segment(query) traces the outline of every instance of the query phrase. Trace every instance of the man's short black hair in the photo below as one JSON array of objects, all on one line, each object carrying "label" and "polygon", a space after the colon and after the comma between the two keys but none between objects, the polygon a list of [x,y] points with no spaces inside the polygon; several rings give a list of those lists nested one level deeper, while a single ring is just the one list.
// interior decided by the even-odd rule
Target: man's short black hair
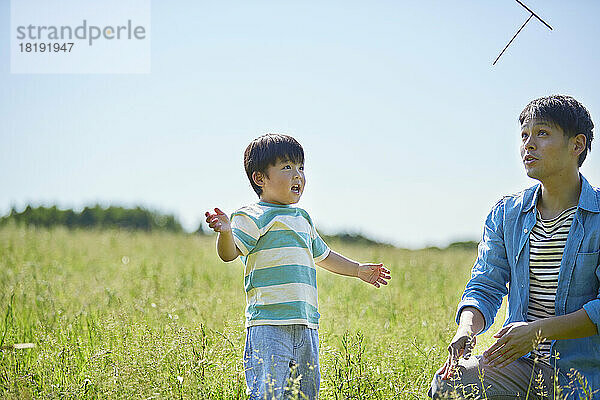
[{"label": "man's short black hair", "polygon": [[535,118],[556,124],[562,129],[566,136],[570,138],[582,133],[586,138],[586,147],[579,157],[578,164],[580,168],[587,155],[588,150],[591,150],[591,143],[593,139],[593,130],[594,126],[589,112],[584,106],[572,97],[563,95],[553,95],[532,100],[524,109],[519,116],[519,121],[522,126],[525,121]]},{"label": "man's short black hair", "polygon": [[293,137],[283,134],[269,133],[261,136],[253,140],[247,147],[244,154],[244,167],[249,180],[255,192],[259,197],[262,193],[261,187],[257,186],[252,178],[253,172],[260,172],[266,175],[268,167],[276,164],[278,160],[289,160],[295,163],[304,164],[304,152],[302,147]]}]

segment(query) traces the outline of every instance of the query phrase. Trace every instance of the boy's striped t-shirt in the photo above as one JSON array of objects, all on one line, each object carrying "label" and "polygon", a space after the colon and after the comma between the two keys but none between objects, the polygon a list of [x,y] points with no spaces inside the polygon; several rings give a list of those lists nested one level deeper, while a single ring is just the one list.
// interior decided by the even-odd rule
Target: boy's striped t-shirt
[{"label": "boy's striped t-shirt", "polygon": [[[529,275],[530,279],[529,292],[529,300],[527,318],[529,322],[555,316],[555,300],[560,267],[567,238],[577,207],[575,206],[565,210],[557,217],[547,220],[542,219],[538,210],[536,217],[536,222],[530,234],[530,266]],[[547,340],[540,343],[533,353],[543,359],[550,358],[551,341]]]},{"label": "boy's striped t-shirt", "polygon": [[306,211],[300,208],[262,202],[244,207],[233,213],[231,220],[233,236],[236,245],[242,254],[241,258],[245,266],[244,279],[246,295],[246,326],[302,324],[317,329],[319,319],[315,263],[325,259],[331,251],[318,234],[310,217]]}]

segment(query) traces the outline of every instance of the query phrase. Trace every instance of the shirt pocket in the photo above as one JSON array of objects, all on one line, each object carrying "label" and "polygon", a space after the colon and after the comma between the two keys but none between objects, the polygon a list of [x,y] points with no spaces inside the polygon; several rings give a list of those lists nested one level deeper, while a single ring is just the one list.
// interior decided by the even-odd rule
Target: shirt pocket
[{"label": "shirt pocket", "polygon": [[599,262],[600,255],[600,251],[587,253],[578,253],[576,259],[575,266],[572,277],[569,292],[572,296],[583,297],[587,297],[588,301],[598,296],[599,282],[596,274]]}]

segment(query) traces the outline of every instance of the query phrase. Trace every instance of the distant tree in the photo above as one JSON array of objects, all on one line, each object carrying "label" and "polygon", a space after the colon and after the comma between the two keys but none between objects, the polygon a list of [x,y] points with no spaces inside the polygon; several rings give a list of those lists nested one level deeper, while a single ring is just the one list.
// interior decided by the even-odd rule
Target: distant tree
[{"label": "distant tree", "polygon": [[176,220],[174,216],[170,215],[168,215],[164,217],[165,222],[164,223],[164,229],[170,231],[176,232],[180,232],[184,230],[183,229],[180,223]]},{"label": "distant tree", "polygon": [[68,227],[69,228],[74,228],[78,225],[79,221],[79,216],[71,209],[69,209],[64,212],[64,225]]},{"label": "distant tree", "polygon": [[472,250],[477,249],[478,245],[478,242],[474,241],[463,241],[459,242],[454,242],[448,245],[446,249],[457,249]]},{"label": "distant tree", "polygon": [[148,231],[152,230],[152,225],[153,219],[150,213],[140,207],[136,207],[135,214],[136,228]]},{"label": "distant tree", "polygon": [[389,247],[394,247],[391,244],[374,240],[363,235],[358,233],[352,233],[345,232],[332,235],[319,235],[326,241],[336,240],[342,242],[351,244],[370,245],[384,246]]},{"label": "distant tree", "polygon": [[80,226],[85,228],[89,228],[101,225],[101,218],[98,214],[96,207],[95,208],[85,207],[81,213],[79,220]]}]

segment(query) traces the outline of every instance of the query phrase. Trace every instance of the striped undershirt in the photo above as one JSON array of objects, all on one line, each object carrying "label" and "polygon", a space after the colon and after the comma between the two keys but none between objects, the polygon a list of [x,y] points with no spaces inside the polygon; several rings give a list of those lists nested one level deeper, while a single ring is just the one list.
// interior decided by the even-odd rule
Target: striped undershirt
[{"label": "striped undershirt", "polygon": [[[548,220],[542,219],[541,214],[537,211],[535,224],[530,235],[530,263],[529,274],[530,280],[528,313],[527,317],[529,322],[555,316],[555,299],[561,262],[566,241],[577,207],[575,206],[565,210],[558,216]],[[541,343],[533,353],[543,359],[549,358],[550,354],[551,342],[547,340]]]}]

